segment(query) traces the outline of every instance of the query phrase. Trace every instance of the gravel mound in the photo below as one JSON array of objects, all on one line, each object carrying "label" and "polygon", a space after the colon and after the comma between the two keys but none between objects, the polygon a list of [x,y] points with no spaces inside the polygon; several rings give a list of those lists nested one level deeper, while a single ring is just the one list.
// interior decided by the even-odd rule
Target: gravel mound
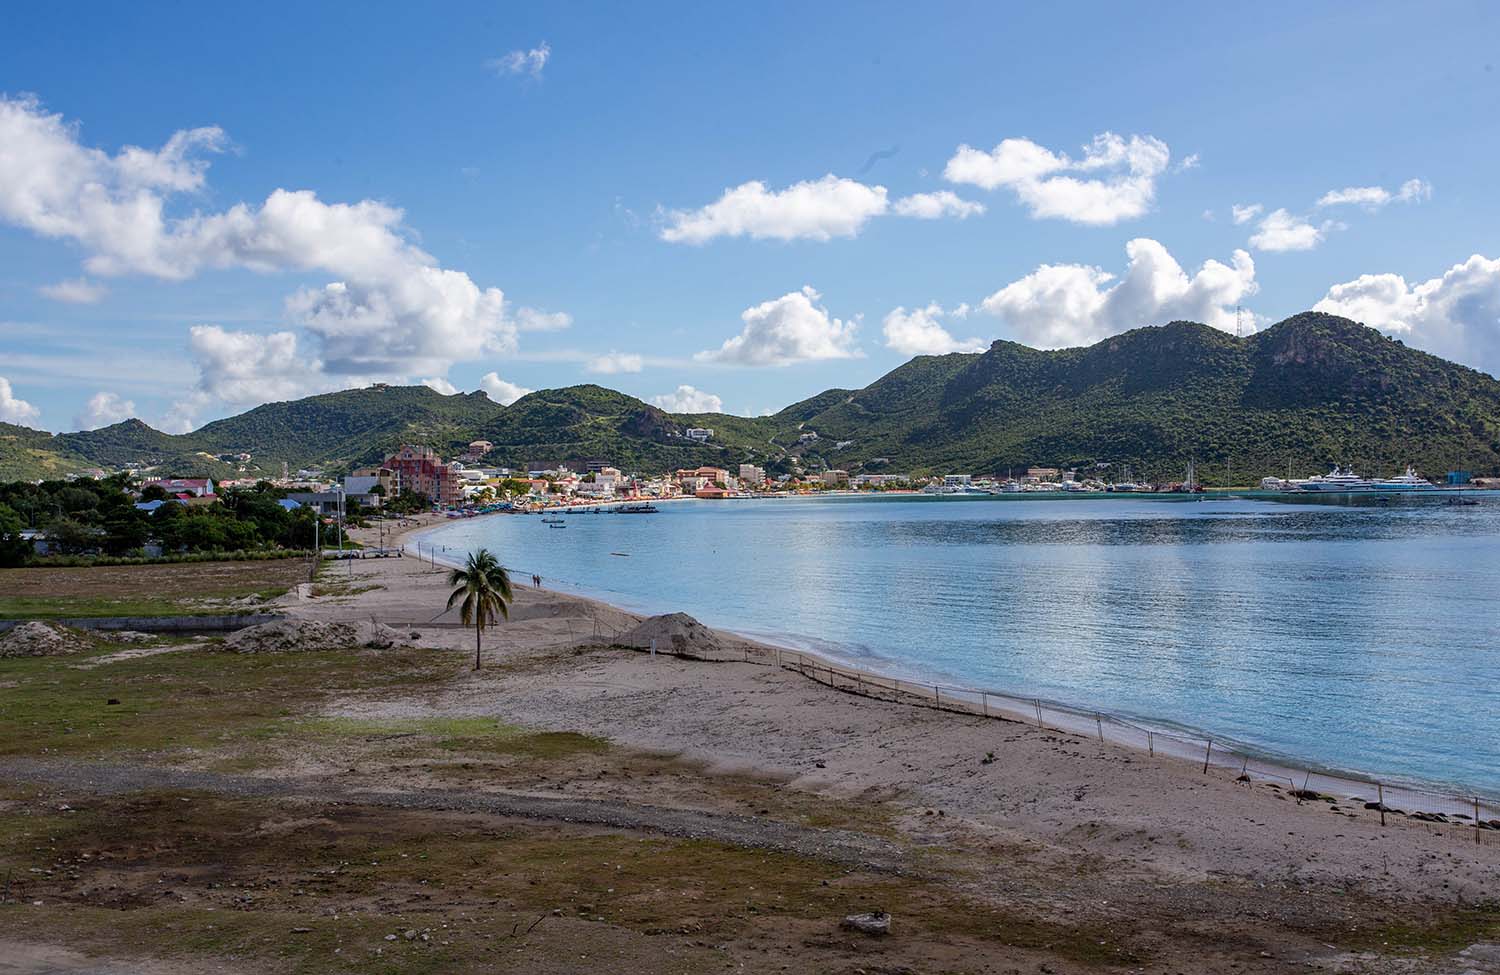
[{"label": "gravel mound", "polygon": [[711,658],[723,654],[724,648],[712,630],[687,614],[673,613],[648,618],[621,636],[617,642],[627,646],[649,649],[654,641],[658,652],[677,654],[682,656]]},{"label": "gravel mound", "polygon": [[383,624],[367,622],[334,622],[282,619],[239,630],[225,640],[225,649],[241,653],[272,653],[338,651],[364,648],[381,650],[411,643],[409,635]]},{"label": "gravel mound", "polygon": [[91,644],[77,631],[54,623],[38,621],[29,621],[20,624],[0,636],[0,657],[35,657],[74,654],[90,648]]}]

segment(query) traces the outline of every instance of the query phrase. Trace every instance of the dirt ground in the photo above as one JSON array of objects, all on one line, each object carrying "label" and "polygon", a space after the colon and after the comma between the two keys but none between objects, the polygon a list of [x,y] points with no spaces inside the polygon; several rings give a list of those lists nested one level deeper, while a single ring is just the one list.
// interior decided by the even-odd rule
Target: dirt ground
[{"label": "dirt ground", "polygon": [[178,563],[126,566],[18,568],[0,570],[0,618],[58,618],[115,615],[163,615],[221,611],[271,600],[309,579],[309,563],[304,559],[278,559],[274,560]]},{"label": "dirt ground", "polygon": [[[473,631],[442,626],[443,574],[407,559],[367,561],[281,600],[298,618],[400,621],[421,635],[416,648],[234,655],[205,640],[150,655],[0,660],[0,973],[395,972],[1271,973],[1293,971],[1378,975],[1500,971],[1500,843],[1472,843],[1473,830],[1392,822],[1348,802],[1300,802],[1280,791],[1053,731],[857,698],[768,666],[676,660],[609,645],[635,618],[610,606],[539,590],[519,590],[511,621],[485,638],[484,670],[473,672]],[[846,914],[890,911],[892,933],[881,938],[840,929]]]}]

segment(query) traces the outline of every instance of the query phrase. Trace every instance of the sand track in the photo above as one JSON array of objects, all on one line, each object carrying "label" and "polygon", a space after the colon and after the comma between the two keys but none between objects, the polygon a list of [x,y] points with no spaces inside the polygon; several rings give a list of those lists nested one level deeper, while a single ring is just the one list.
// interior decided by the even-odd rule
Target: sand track
[{"label": "sand track", "polygon": [[816,829],[759,817],[660,807],[619,801],[487,791],[404,789],[400,791],[344,789],[320,780],[239,776],[120,763],[90,763],[9,758],[0,760],[0,778],[97,795],[108,795],[151,790],[192,791],[233,798],[267,798],[346,803],[416,810],[469,812],[539,821],[556,821],[654,833],[684,839],[705,839],[742,847],[795,853],[878,873],[902,873],[907,859],[898,846],[877,837],[845,830]]}]

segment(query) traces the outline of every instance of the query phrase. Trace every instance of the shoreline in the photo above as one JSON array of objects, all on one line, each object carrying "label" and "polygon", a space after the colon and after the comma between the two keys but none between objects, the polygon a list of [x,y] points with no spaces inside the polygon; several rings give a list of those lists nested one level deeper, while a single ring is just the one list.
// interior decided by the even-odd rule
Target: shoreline
[{"label": "shoreline", "polygon": [[[1286,784],[1295,792],[1334,794],[1363,801],[1377,801],[1388,808],[1427,813],[1452,813],[1471,804],[1478,820],[1500,820],[1500,796],[1450,783],[1413,781],[1332,767],[1224,737],[1216,738],[1207,730],[1164,719],[1115,714],[1052,699],[1020,696],[1002,690],[974,688],[926,680],[870,668],[828,652],[785,645],[765,636],[724,629],[703,621],[714,632],[768,648],[777,654],[776,665],[798,672],[798,667],[782,663],[790,654],[811,664],[815,673],[802,676],[838,689],[862,694],[894,681],[893,693],[913,698],[912,705],[932,687],[932,702],[920,705],[946,711],[1000,719],[1087,736],[1150,755],[1163,754],[1182,761],[1225,770],[1239,769],[1242,776]],[[647,616],[652,614],[617,604],[585,587],[578,592],[544,586],[543,591],[596,603],[620,614]],[[405,551],[422,536],[455,523],[447,518],[408,528],[396,542]],[[431,546],[421,558],[452,569],[461,566],[456,557],[438,555]],[[819,667],[831,673],[827,683],[815,675]],[[831,682],[838,679],[855,682],[852,689]]]}]

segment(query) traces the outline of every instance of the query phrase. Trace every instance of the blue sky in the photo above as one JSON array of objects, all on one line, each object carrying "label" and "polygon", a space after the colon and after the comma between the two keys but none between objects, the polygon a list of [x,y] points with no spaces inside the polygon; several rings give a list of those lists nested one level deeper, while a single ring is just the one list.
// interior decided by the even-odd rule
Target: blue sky
[{"label": "blue sky", "polygon": [[446,5],[255,5],[224,11],[186,4],[4,9],[0,28],[0,419],[58,431],[134,416],[176,431],[267,401],[376,380],[421,381],[508,399],[521,390],[595,381],[671,406],[763,413],[832,386],[861,387],[917,353],[975,349],[998,337],[1051,347],[1087,343],[1127,328],[1185,316],[1233,330],[1237,305],[1256,327],[1318,305],[1494,374],[1500,371],[1500,209],[1492,175],[1500,144],[1500,8],[1490,3],[1266,5],[1247,15],[1186,5],[1037,7],[949,3],[917,16],[909,5]]}]

